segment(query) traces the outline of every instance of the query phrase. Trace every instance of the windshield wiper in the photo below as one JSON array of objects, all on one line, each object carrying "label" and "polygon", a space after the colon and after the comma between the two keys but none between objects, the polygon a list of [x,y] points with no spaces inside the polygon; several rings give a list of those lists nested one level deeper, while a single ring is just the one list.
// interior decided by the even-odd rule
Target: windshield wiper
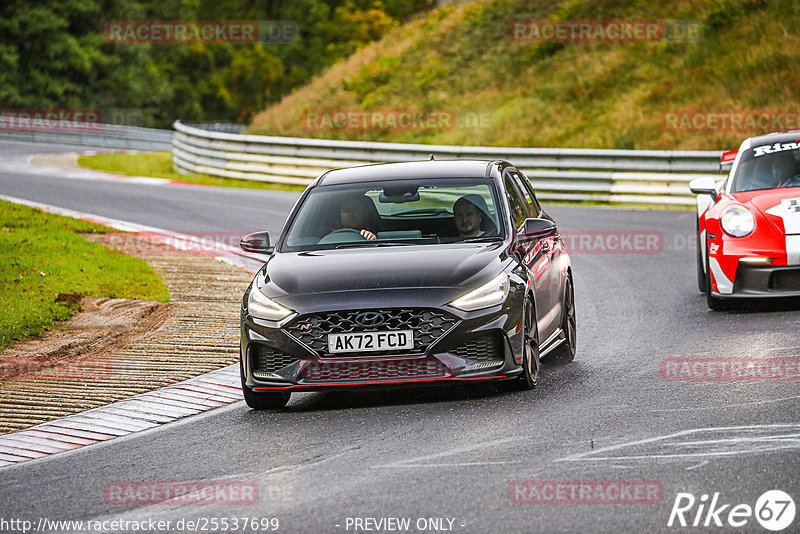
[{"label": "windshield wiper", "polygon": [[395,246],[399,246],[412,245],[416,243],[403,242],[391,241],[380,241],[368,240],[370,241],[362,242],[348,243],[337,245],[336,249],[368,247]]},{"label": "windshield wiper", "polygon": [[499,236],[485,236],[481,237],[478,237],[465,239],[459,242],[465,242],[471,243],[484,242],[503,241],[503,238]]}]

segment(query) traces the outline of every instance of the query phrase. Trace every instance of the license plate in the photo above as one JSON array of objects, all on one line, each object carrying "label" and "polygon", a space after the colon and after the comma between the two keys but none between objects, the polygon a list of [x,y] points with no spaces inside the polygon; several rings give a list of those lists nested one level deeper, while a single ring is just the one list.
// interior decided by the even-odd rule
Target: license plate
[{"label": "license plate", "polygon": [[376,351],[414,349],[413,330],[402,330],[400,331],[366,332],[354,333],[328,334],[328,347],[329,353],[344,353]]}]

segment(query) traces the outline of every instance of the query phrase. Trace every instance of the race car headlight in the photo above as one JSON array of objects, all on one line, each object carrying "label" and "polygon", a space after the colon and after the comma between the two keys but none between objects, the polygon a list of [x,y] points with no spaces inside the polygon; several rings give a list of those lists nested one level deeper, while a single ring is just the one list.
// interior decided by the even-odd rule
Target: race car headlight
[{"label": "race car headlight", "polygon": [[502,273],[485,284],[473,290],[461,297],[451,302],[450,305],[464,311],[472,311],[496,305],[502,303],[507,297],[509,290],[509,283],[508,276],[504,273]]},{"label": "race car headlight", "polygon": [[755,227],[755,221],[751,213],[745,207],[737,205],[733,205],[725,209],[721,214],[720,221],[722,228],[726,233],[734,237],[743,237],[751,233]]},{"label": "race car headlight", "polygon": [[294,313],[289,309],[284,307],[270,299],[265,295],[254,285],[251,290],[248,299],[248,311],[251,316],[272,321],[279,321]]}]

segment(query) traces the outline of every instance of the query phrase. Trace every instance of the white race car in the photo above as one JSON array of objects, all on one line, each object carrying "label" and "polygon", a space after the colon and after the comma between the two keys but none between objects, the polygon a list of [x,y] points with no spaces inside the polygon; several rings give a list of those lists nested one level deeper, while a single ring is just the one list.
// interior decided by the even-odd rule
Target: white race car
[{"label": "white race car", "polygon": [[708,306],[714,310],[723,309],[737,298],[800,297],[800,131],[767,134],[746,139],[738,150],[724,153],[721,162],[733,162],[729,175],[723,182],[717,183],[710,177],[697,178],[690,183],[691,190],[697,194],[698,220],[697,230],[698,248],[697,266],[699,289],[706,293]]}]

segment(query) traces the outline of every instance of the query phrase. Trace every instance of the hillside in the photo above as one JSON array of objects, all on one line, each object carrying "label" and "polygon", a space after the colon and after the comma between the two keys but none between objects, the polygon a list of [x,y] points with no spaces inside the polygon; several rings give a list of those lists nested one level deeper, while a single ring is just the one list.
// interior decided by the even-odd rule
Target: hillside
[{"label": "hillside", "polygon": [[[743,137],[759,132],[800,127],[800,3],[777,0],[501,0],[490,2],[445,6],[396,28],[380,41],[362,49],[256,116],[249,131],[253,133],[325,138],[469,145],[649,149],[717,149],[737,146]],[[513,38],[512,21],[550,20],[555,21],[650,21],[674,30],[674,19],[694,33],[688,38],[624,42],[609,39],[586,42],[534,42]],[[403,110],[446,117],[437,127],[401,128],[374,120],[375,112],[397,118]],[[338,110],[360,118],[369,111],[370,126],[337,127],[330,120]],[[769,112],[767,122],[755,123],[759,112]],[[741,126],[727,127],[722,121],[741,120]],[[731,118],[729,112],[753,111]],[[702,128],[687,127],[689,119]]]}]

